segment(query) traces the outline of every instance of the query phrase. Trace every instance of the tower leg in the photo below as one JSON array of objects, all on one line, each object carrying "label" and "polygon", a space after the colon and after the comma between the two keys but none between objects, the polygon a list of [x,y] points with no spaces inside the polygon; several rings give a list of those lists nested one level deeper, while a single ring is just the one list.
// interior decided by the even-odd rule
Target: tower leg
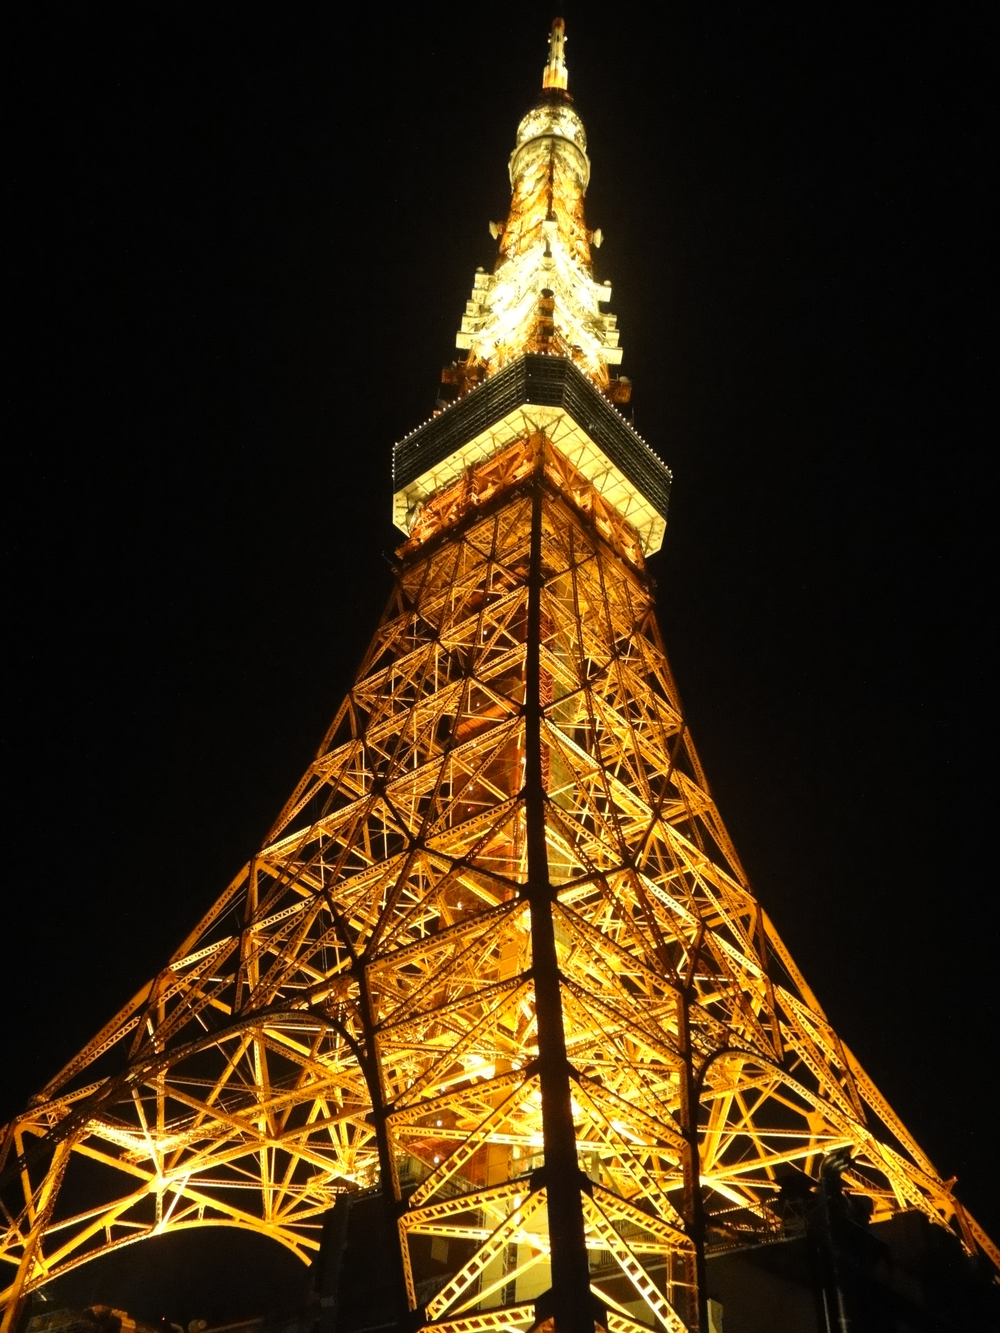
[{"label": "tower leg", "polygon": [[12,1333],[17,1326],[28,1283],[35,1267],[41,1240],[52,1214],[72,1148],[72,1138],[66,1138],[57,1145],[40,1192],[35,1216],[14,1281],[9,1291],[6,1309],[0,1324],[0,1333]]}]

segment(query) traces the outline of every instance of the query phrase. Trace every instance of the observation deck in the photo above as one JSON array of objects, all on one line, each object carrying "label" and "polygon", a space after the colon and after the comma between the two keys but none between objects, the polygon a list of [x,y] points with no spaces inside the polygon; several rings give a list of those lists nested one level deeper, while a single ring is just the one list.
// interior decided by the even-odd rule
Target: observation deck
[{"label": "observation deck", "polygon": [[393,455],[394,490],[393,517],[397,527],[409,535],[422,505],[433,495],[457,481],[468,469],[487,459],[516,440],[542,432],[592,484],[601,496],[636,530],[646,556],[662,546],[672,477],[668,467],[570,360],[560,355],[527,353],[508,365],[395,444]]}]

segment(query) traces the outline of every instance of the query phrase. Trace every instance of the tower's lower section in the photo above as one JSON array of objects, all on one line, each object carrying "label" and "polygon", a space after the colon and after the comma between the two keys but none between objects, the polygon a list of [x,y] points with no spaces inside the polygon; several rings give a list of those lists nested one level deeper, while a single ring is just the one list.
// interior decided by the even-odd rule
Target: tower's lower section
[{"label": "tower's lower section", "polygon": [[370,1217],[388,1322],[413,1333],[495,1333],[553,1322],[556,1333],[708,1332],[709,1256],[785,1234],[791,1205],[830,1178],[878,1224],[908,1210],[959,1234],[968,1251],[990,1247],[833,1030],[750,888],[707,788],[665,659],[637,533],[543,433],[517,439],[425,502],[397,573],[397,586],[350,694],[269,839],[165,967],[5,1131],[0,1156],[6,1227],[0,1248],[6,1332],[24,1295],[66,1269],[149,1235],[207,1225],[253,1228],[309,1260],[320,1250],[324,1217],[341,1197],[382,1196]]},{"label": "tower's lower section", "polygon": [[[990,1266],[965,1254],[958,1240],[917,1212],[902,1213],[886,1222],[871,1224],[848,1202],[815,1197],[806,1204],[801,1197],[787,1206],[781,1229],[737,1245],[709,1245],[705,1270],[708,1333],[860,1333],[898,1333],[903,1329],[939,1333],[993,1333],[1000,1328],[1000,1290],[990,1276]],[[330,1216],[316,1278],[317,1323],[310,1333],[387,1333],[388,1327],[407,1327],[388,1299],[385,1275],[397,1256],[378,1250],[382,1197],[375,1193],[353,1199],[344,1196]],[[512,1283],[496,1295],[488,1312],[467,1326],[496,1330],[533,1329],[545,1323],[544,1305],[537,1304],[538,1293]],[[464,1260],[462,1249],[446,1243],[422,1256],[418,1299],[455,1275]],[[592,1258],[591,1271],[621,1302],[630,1299],[625,1280],[600,1252]]]}]

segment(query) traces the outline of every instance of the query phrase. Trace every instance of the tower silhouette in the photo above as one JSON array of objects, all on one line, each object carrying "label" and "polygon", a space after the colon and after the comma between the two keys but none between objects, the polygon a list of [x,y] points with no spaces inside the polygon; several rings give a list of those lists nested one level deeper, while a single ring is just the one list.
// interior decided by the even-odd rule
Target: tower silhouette
[{"label": "tower silhouette", "polygon": [[997,1250],[960,1204],[832,1028],[751,888],[709,793],[664,653],[644,561],[662,542],[671,474],[623,417],[631,387],[611,370],[622,361],[608,287],[594,281],[583,202],[590,171],[584,129],[567,91],[563,25],[555,21],[540,99],[521,121],[510,165],[512,197],[493,272],[477,272],[457,343],[467,356],[445,370],[437,413],[394,448],[394,518],[403,532],[394,591],[348,696],[265,842],[162,969],[6,1127],[0,1147],[4,1333],[28,1292],[82,1262],[148,1236],[210,1224],[255,1229],[311,1260],[336,1200],[380,1193],[385,1301],[399,1327],[474,1333],[552,1325],[560,1333],[707,1330],[705,1253],[784,1234],[791,1197],[832,1172],[877,1221],[913,1209],[1000,1263]]}]

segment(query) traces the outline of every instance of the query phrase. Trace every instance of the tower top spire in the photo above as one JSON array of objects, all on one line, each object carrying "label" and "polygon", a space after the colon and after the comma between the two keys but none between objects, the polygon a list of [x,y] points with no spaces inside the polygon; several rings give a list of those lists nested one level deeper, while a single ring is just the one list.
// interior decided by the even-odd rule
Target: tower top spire
[{"label": "tower top spire", "polygon": [[591,248],[602,245],[602,230],[588,228],[583,204],[591,171],[584,125],[567,89],[565,20],[556,17],[552,22],[541,93],[520,121],[509,166],[512,195],[507,221],[489,223],[498,248],[492,273],[479,269],[455,345],[469,354],[445,370],[441,405],[455,399],[527,352],[567,357],[613,404],[629,401],[630,381],[610,373],[623,360],[615,317],[600,308],[612,296],[609,284],[595,280]]},{"label": "tower top spire", "polygon": [[554,89],[566,90],[568,86],[568,74],[565,58],[565,21],[558,17],[553,20],[548,42],[549,46],[549,57],[543,73],[542,90]]}]

